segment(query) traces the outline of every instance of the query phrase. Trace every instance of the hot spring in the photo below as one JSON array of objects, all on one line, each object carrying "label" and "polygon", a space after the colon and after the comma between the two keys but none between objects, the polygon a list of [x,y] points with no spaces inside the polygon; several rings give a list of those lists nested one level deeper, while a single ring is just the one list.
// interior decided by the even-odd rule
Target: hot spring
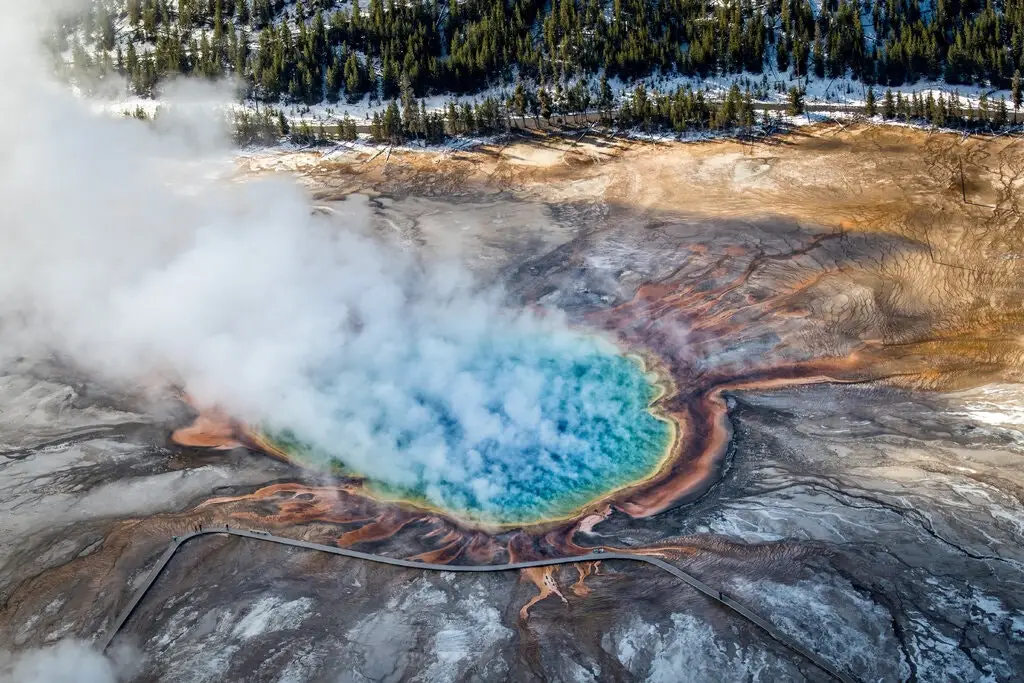
[{"label": "hot spring", "polygon": [[367,376],[372,367],[354,371],[349,363],[327,361],[316,369],[314,381],[320,413],[330,422],[305,431],[293,425],[265,424],[260,432],[270,445],[303,468],[331,474],[364,477],[369,491],[382,498],[407,501],[469,521],[494,524],[529,524],[569,516],[595,500],[654,474],[668,453],[675,425],[655,413],[653,405],[663,389],[639,359],[622,355],[616,347],[600,339],[570,332],[520,332],[485,340],[448,372],[441,355],[426,342],[399,390],[380,377]]}]

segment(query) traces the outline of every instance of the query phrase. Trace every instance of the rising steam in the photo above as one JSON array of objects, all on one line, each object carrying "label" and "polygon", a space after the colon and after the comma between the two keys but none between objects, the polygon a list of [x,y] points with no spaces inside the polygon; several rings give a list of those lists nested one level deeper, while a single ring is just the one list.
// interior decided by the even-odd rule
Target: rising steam
[{"label": "rising steam", "polygon": [[[560,479],[569,488],[582,463],[599,475],[602,464],[614,463],[650,393],[625,370],[607,391],[607,375],[587,370],[616,353],[609,345],[568,332],[557,317],[509,312],[495,293],[479,292],[460,268],[427,263],[374,235],[366,203],[352,198],[331,218],[311,216],[309,199],[296,184],[279,179],[229,183],[230,155],[213,116],[196,117],[190,107],[172,107],[160,127],[98,115],[47,76],[43,63],[25,66],[39,28],[47,18],[35,4],[3,0],[5,15],[22,17],[0,28],[4,120],[0,136],[5,161],[0,168],[0,355],[57,353],[104,377],[136,385],[157,382],[184,387],[201,405],[219,405],[238,418],[272,431],[286,431],[380,482],[416,490],[434,504],[484,507],[526,470],[539,483]],[[645,446],[663,447],[664,431],[646,424]],[[571,378],[552,377],[552,357],[574,374]],[[445,487],[445,481],[463,484],[457,492]]]},{"label": "rising steam", "polygon": [[81,641],[65,640],[50,646],[12,654],[0,650],[0,683],[115,683],[131,680],[140,664],[137,653],[127,649],[118,649],[109,657],[100,654]]}]

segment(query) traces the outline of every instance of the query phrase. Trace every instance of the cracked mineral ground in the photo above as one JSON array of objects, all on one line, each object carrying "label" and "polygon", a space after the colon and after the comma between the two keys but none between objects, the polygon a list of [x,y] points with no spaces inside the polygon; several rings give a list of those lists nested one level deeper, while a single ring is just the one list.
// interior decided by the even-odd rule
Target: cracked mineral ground
[{"label": "cracked mineral ground", "polygon": [[[10,361],[0,378],[0,645],[18,651],[69,639],[99,641],[176,533],[224,524],[395,557],[459,564],[507,562],[577,554],[595,547],[656,553],[771,620],[780,631],[859,681],[1012,681],[1024,679],[1024,349],[1024,142],[1014,137],[967,137],[881,126],[821,124],[763,140],[652,144],[593,134],[582,139],[539,136],[466,151],[255,151],[238,157],[235,177],[296,176],[310,194],[310,209],[330,219],[350,202],[367,204],[376,235],[425,261],[454,258],[484,287],[499,286],[509,309],[559,310],[575,333],[599,335],[637,359],[663,388],[649,409],[673,425],[671,445],[635,480],[533,520],[475,519],[464,495],[432,498],[428,485],[388,497],[356,473],[317,466],[237,420],[228,405],[209,411],[172,392],[130,391],[98,381],[68,362]],[[183,547],[114,641],[137,652],[136,681],[818,681],[829,677],[732,612],[651,567],[612,560],[551,569],[476,575],[423,572],[221,536],[206,536]]]}]

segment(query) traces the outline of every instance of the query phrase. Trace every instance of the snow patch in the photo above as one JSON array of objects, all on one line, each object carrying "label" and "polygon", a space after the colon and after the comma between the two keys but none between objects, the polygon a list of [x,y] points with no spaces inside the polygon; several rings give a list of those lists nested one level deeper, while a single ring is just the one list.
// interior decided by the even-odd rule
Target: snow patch
[{"label": "snow patch", "polygon": [[266,597],[258,601],[239,621],[233,630],[232,635],[247,640],[268,632],[273,632],[297,629],[310,614],[313,600],[309,598],[301,598],[286,602],[276,597]]},{"label": "snow patch", "polygon": [[672,614],[669,624],[659,626],[645,622],[635,615],[626,627],[618,628],[604,638],[601,645],[627,669],[649,683],[676,683],[681,680],[726,680],[766,681],[775,679],[767,670],[770,665],[767,651],[746,652],[719,640],[711,626],[697,617],[686,614]]},{"label": "snow patch", "polygon": [[887,610],[847,585],[805,580],[787,584],[765,580],[751,581],[742,577],[730,581],[730,587],[757,611],[769,617],[783,632],[809,647],[826,659],[845,670],[863,672],[862,678],[873,680],[898,669],[904,678],[911,672],[897,646],[891,627],[891,618]]},{"label": "snow patch", "polygon": [[433,638],[431,648],[435,658],[421,676],[422,680],[440,683],[462,680],[469,668],[478,662],[482,655],[496,648],[498,644],[511,638],[514,632],[502,624],[502,614],[494,607],[486,603],[488,596],[481,584],[476,584],[468,596],[457,603],[457,616],[447,619]]}]

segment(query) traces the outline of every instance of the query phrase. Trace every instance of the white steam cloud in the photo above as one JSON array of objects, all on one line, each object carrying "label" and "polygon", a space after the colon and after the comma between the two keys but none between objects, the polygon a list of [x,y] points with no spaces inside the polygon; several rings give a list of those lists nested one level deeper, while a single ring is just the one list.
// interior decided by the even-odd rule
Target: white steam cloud
[{"label": "white steam cloud", "polygon": [[0,683],[118,683],[132,679],[139,662],[135,653],[128,650],[118,650],[108,658],[81,641],[67,640],[48,647],[29,650],[15,654],[0,652]]},{"label": "white steam cloud", "polygon": [[[494,295],[480,294],[459,268],[421,265],[414,256],[371,236],[369,207],[358,200],[346,201],[338,218],[312,218],[308,196],[294,183],[274,179],[240,183],[217,178],[230,168],[230,156],[210,117],[200,126],[183,106],[156,131],[147,123],[100,116],[48,76],[45,60],[27,61],[48,18],[42,3],[0,0],[5,19],[0,29],[0,105],[5,113],[0,135],[0,355],[58,353],[107,378],[138,384],[160,380],[183,387],[202,404],[221,406],[240,419],[278,429],[287,428],[372,478],[400,486],[418,485],[435,504],[453,504],[441,483],[458,481],[480,501],[507,490],[509,477],[526,467],[538,478],[563,476],[557,455],[572,452],[583,460],[614,457],[612,453],[591,453],[564,419],[544,413],[545,394],[553,390],[586,397],[588,407],[606,421],[623,412],[619,398],[603,398],[600,376],[552,386],[550,376],[525,360],[532,340],[542,338],[546,356],[564,354],[583,363],[611,349],[567,332],[557,319],[508,312]],[[482,350],[502,346],[510,362],[482,363]],[[498,464],[481,456],[481,443],[507,458]],[[507,460],[514,453],[530,453],[525,463]]]}]

